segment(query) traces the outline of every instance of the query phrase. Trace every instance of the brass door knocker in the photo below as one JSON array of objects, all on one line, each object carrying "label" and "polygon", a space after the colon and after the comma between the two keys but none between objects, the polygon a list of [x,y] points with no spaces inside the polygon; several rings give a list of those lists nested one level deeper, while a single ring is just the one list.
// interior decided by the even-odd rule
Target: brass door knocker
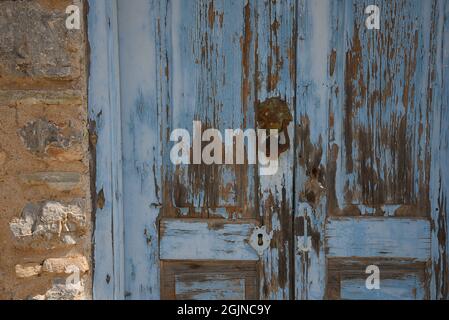
[{"label": "brass door knocker", "polygon": [[[279,97],[272,97],[256,105],[256,120],[258,128],[267,130],[266,149],[266,154],[268,158],[270,155],[270,148],[269,129],[277,129],[279,133],[278,156],[289,149],[290,145],[290,139],[288,133],[288,126],[293,119],[287,103]],[[284,135],[284,143],[280,143],[281,135]]]}]

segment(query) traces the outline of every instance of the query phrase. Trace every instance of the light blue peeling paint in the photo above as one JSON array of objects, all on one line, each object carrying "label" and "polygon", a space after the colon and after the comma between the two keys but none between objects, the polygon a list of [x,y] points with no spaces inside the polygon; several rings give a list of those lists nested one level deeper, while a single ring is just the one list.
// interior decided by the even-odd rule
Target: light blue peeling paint
[{"label": "light blue peeling paint", "polygon": [[123,184],[125,214],[124,229],[124,245],[126,258],[125,271],[125,289],[130,299],[159,299],[159,269],[157,232],[156,219],[159,213],[159,208],[150,205],[161,201],[160,190],[161,183],[160,170],[161,159],[159,126],[161,122],[160,85],[163,79],[158,79],[159,72],[158,57],[157,27],[156,23],[159,16],[163,11],[158,1],[119,1],[118,10],[119,39],[120,45],[121,98],[123,137]]},{"label": "light blue peeling paint", "polygon": [[[296,108],[294,104],[295,93],[294,66],[294,42],[296,10],[297,1],[265,1],[251,0],[240,2],[248,5],[250,18],[247,22],[251,31],[251,36],[247,45],[249,53],[248,62],[248,79],[250,92],[248,98],[247,107],[250,115],[247,119],[248,125],[254,125],[254,108],[258,101],[262,102],[270,97],[279,96],[286,101],[293,116]],[[254,197],[262,223],[272,228],[282,228],[275,231],[270,250],[266,250],[261,260],[262,269],[259,286],[259,295],[261,299],[287,299],[291,297],[290,286],[291,278],[290,259],[294,258],[288,253],[292,247],[291,238],[292,224],[287,222],[292,220],[290,210],[281,211],[281,207],[292,208],[292,199],[294,160],[293,147],[286,152],[279,158],[279,169],[274,176],[259,176],[258,197]],[[290,124],[288,130],[290,138],[294,138],[294,125]],[[281,194],[286,189],[285,198]],[[274,86],[274,80],[277,76],[277,81]],[[239,27],[244,28],[244,23]],[[282,275],[285,279],[279,279]]]},{"label": "light blue peeling paint", "polygon": [[[222,131],[229,128],[254,128],[253,109],[244,110],[241,97],[242,79],[242,56],[241,39],[243,35],[243,13],[244,1],[213,1],[214,21],[212,25],[208,17],[208,11],[212,2],[208,1],[172,1],[168,13],[172,17],[168,32],[165,36],[169,38],[173,49],[168,53],[170,61],[168,69],[171,101],[168,107],[170,111],[167,121],[168,129],[183,128],[190,130],[193,120],[201,120],[203,127],[209,126]],[[254,200],[254,168],[250,168],[243,177],[238,166],[217,166],[213,178],[216,184],[210,184],[210,179],[195,166],[183,167],[174,175],[175,168],[167,163],[166,166],[169,177],[175,180],[173,193],[181,189],[183,193],[178,195],[175,206],[181,207],[190,205],[200,209],[209,206],[237,206],[242,207],[251,203],[244,203],[242,195]],[[213,192],[229,184],[231,193]],[[248,180],[246,190],[240,190],[243,186],[238,182],[243,179]],[[169,141],[163,153],[169,152]],[[215,195],[229,195],[224,197]],[[196,183],[192,181],[194,176]]]},{"label": "light blue peeling paint", "polygon": [[230,279],[225,275],[198,275],[196,276],[202,280],[194,280],[186,279],[182,276],[175,276],[175,294],[178,299],[211,300],[243,300],[245,297],[245,279]]},{"label": "light blue peeling paint", "polygon": [[104,58],[109,55],[108,50],[108,33],[106,7],[106,1],[90,2],[88,21],[88,32],[91,50],[90,61],[89,94],[89,119],[97,124],[97,154],[96,161],[102,165],[97,165],[96,175],[96,192],[103,190],[106,199],[104,207],[96,209],[96,228],[94,234],[95,247],[93,256],[96,262],[93,280],[93,297],[97,299],[114,299],[114,276],[112,224],[112,204],[110,200],[112,196],[111,187],[113,182],[111,178],[111,161],[110,156],[111,148],[109,124],[111,120],[111,111],[109,103],[109,72],[108,59]]},{"label": "light blue peeling paint", "polygon": [[219,261],[228,260],[245,260],[258,261],[259,257],[255,250],[251,247],[248,241],[255,225],[246,223],[231,223],[224,221],[202,221],[197,219],[193,220],[187,220],[165,219],[161,221],[160,246],[160,259],[167,260],[215,260]]},{"label": "light blue peeling paint", "polygon": [[[291,287],[295,287],[295,297],[302,299],[324,298],[327,275],[327,257],[406,258],[431,262],[430,297],[440,298],[447,293],[442,293],[449,240],[441,241],[437,232],[448,232],[447,222],[449,181],[445,169],[448,156],[448,77],[449,45],[443,41],[449,31],[449,4],[444,1],[380,1],[384,13],[381,28],[394,18],[394,28],[380,32],[364,30],[364,7],[370,1],[247,1],[215,0],[213,9],[222,16],[223,27],[217,14],[212,26],[206,15],[211,1],[146,1],[142,0],[118,1],[118,33],[108,26],[107,1],[91,0],[88,20],[91,51],[91,70],[89,82],[89,118],[97,122],[97,192],[104,190],[105,206],[96,210],[94,298],[114,298],[125,289],[128,299],[158,299],[160,290],[159,267],[160,259],[260,260],[247,241],[251,228],[257,223],[226,223],[221,227],[211,227],[207,221],[161,221],[164,232],[159,240],[157,217],[169,201],[176,205],[174,191],[163,199],[162,184],[185,186],[186,192],[179,211],[184,218],[189,215],[188,206],[199,212],[210,204],[211,189],[230,186],[227,196],[216,199],[213,207],[205,211],[207,216],[230,218],[226,206],[255,207],[261,221],[272,226],[277,241],[261,258],[260,298],[280,299],[292,297]],[[254,107],[256,99],[261,100],[278,95],[286,100],[298,126],[304,116],[310,120],[310,143],[323,154],[319,166],[329,167],[331,149],[337,147],[335,194],[338,207],[358,206],[364,218],[329,218],[327,196],[322,197],[309,217],[312,231],[320,245],[307,254],[291,256],[289,242],[300,237],[282,238],[294,227],[281,222],[281,206],[301,208],[299,195],[311,170],[298,164],[301,148],[296,146],[281,156],[279,173],[271,177],[260,177],[258,187],[254,168],[242,174],[247,179],[246,190],[242,190],[241,172],[233,166],[220,166],[215,176],[203,176],[199,187],[190,185],[192,170],[181,166],[177,178],[169,157],[168,132],[174,128],[191,128],[192,120],[198,119],[218,129],[254,127]],[[355,139],[360,131],[354,130],[351,145],[354,170],[347,170],[344,139],[346,51],[354,45],[353,36],[358,31],[361,43],[362,76],[369,92],[387,92],[390,81],[393,94],[370,109],[368,98],[354,111],[351,126],[371,130],[372,158],[370,163],[377,178],[395,180],[399,164],[398,145],[387,145],[379,139],[381,129],[394,136],[393,120],[405,119],[407,144],[410,150],[411,193],[398,193],[387,184],[385,199],[379,203],[361,197],[362,145]],[[411,275],[401,279],[385,279],[379,292],[363,293],[364,283],[346,279],[341,282],[341,298],[421,298],[425,297],[422,280]],[[217,278],[201,282],[178,278],[176,290],[182,296],[191,293],[197,298],[241,298],[242,280]],[[425,198],[429,179],[431,210],[426,219],[394,218],[396,209],[407,204],[412,211],[417,201]],[[242,103],[243,68],[242,63],[242,39],[245,35],[245,7],[249,4],[251,37],[248,45],[248,93],[246,110]],[[405,58],[413,55],[415,30],[418,34],[416,70],[409,75],[409,100],[406,106],[402,99],[406,70]],[[123,190],[124,222],[117,220],[119,173],[120,160],[123,160]],[[380,34],[391,35],[393,42],[389,47],[400,48],[393,57],[388,56],[386,45],[378,52]],[[275,73],[277,68],[279,80],[274,88],[269,88],[267,75]],[[120,77],[115,77],[119,67],[114,63],[117,36],[119,41]],[[368,218],[378,206],[386,212],[384,218]],[[289,276],[283,286],[279,284],[279,271],[283,266]],[[291,286],[290,259],[295,259],[295,285]],[[120,124],[110,125],[122,115],[122,135],[112,131]],[[336,54],[335,71],[330,75],[330,57],[334,49]],[[119,95],[121,111],[114,114],[111,106]],[[292,52],[294,31],[298,33],[297,52]],[[388,10],[398,5],[401,10],[397,19]],[[296,79],[291,79],[290,64],[296,64]],[[279,66],[271,42],[279,48]],[[289,125],[290,138],[295,135],[294,125]],[[402,214],[413,216],[416,212],[401,210]],[[333,114],[333,127],[330,128],[329,114]],[[435,22],[438,26],[433,33],[430,25]],[[123,156],[113,152],[123,147]],[[430,178],[426,168],[431,158]],[[297,194],[292,195],[294,180]],[[287,197],[281,200],[283,187]],[[294,217],[301,217],[301,212],[297,210]],[[428,106],[429,93],[433,104]],[[270,30],[278,24],[276,33]]]},{"label": "light blue peeling paint", "polygon": [[428,220],[420,219],[392,218],[333,218],[328,220],[326,227],[326,246],[329,257],[377,257],[400,258],[410,258],[422,261],[427,261],[430,257],[430,224]]},{"label": "light blue peeling paint", "polygon": [[341,281],[340,295],[341,299],[362,300],[421,300],[425,298],[426,290],[423,286],[423,281],[415,276],[407,276],[397,279],[380,279],[380,289],[374,289],[370,290],[366,288],[365,279],[346,279]]},{"label": "light blue peeling paint", "polygon": [[[353,82],[356,91],[353,97],[352,113],[349,124],[352,129],[351,148],[352,170],[347,170],[346,165],[351,160],[346,158],[347,149],[343,139],[341,139],[339,163],[341,167],[337,172],[337,179],[344,177],[344,182],[337,183],[337,194],[340,206],[363,203],[368,204],[376,204],[380,201],[386,204],[413,204],[424,200],[428,178],[425,168],[429,161],[427,114],[432,107],[428,105],[427,92],[430,66],[429,61],[433,54],[429,46],[432,39],[428,39],[432,18],[433,1],[384,1],[379,4],[382,13],[381,24],[382,33],[365,29],[364,24],[365,15],[363,9],[367,3],[346,1],[346,46],[340,54],[344,55],[360,41],[360,64]],[[377,177],[368,184],[362,185],[362,174]],[[360,76],[367,91],[363,96],[359,81]],[[365,196],[382,193],[382,200]],[[364,142],[359,142],[358,137],[363,133],[368,135]],[[368,144],[368,151],[362,151]],[[336,122],[344,120],[336,118]]]},{"label": "light blue peeling paint", "polygon": [[[330,89],[332,81],[329,76],[329,55],[332,49],[330,41],[332,37],[334,18],[338,13],[337,4],[332,1],[310,1],[304,0],[298,2],[298,29],[297,58],[296,65],[297,69],[296,88],[296,125],[309,126],[310,132],[310,138],[302,136],[298,137],[297,155],[294,157],[297,162],[295,175],[296,179],[296,192],[300,194],[305,192],[304,187],[308,180],[312,166],[318,169],[327,164],[327,155],[329,112]],[[325,293],[326,277],[326,258],[323,245],[324,223],[326,216],[326,198],[322,197],[316,208],[308,213],[311,229],[307,232],[318,234],[319,245],[306,253],[298,254],[296,249],[305,242],[302,236],[296,237],[295,252],[295,299],[322,299]],[[303,216],[304,203],[305,199],[298,199],[298,195],[295,195],[296,219]],[[309,142],[317,152],[306,155],[304,150]],[[306,166],[299,165],[298,159],[305,159]],[[297,236],[303,230],[293,230]]]},{"label": "light blue peeling paint", "polygon": [[[447,290],[447,278],[449,255],[449,238],[447,235],[449,228],[449,176],[448,172],[449,146],[449,53],[449,31],[449,2],[441,0],[436,2],[435,10],[437,14],[434,16],[437,32],[432,36],[435,40],[436,46],[434,61],[431,63],[433,72],[435,76],[432,85],[432,114],[430,119],[432,124],[431,147],[432,162],[430,173],[430,187],[431,217],[434,222],[434,226],[432,234],[432,263],[428,271],[430,274],[430,299],[449,299],[449,290]],[[445,239],[440,234],[446,234]],[[438,45],[442,42],[442,46]]]}]

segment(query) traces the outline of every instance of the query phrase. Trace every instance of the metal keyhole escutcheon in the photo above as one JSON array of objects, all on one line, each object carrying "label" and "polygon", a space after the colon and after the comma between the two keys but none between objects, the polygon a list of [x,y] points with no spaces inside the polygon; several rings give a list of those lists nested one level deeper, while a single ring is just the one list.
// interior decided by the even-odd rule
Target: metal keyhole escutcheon
[{"label": "metal keyhole escutcheon", "polygon": [[268,234],[265,226],[260,226],[262,227],[255,227],[250,237],[249,242],[252,247],[256,250],[259,256],[263,255],[263,253],[269,246],[273,235],[273,231],[272,231]]}]

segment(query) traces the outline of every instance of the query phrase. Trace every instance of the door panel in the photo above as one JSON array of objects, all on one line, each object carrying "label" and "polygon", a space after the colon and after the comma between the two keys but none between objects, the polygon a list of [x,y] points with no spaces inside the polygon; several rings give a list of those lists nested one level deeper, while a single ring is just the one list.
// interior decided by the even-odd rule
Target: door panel
[{"label": "door panel", "polygon": [[[428,289],[426,286],[426,262],[418,262],[413,259],[381,258],[364,258],[363,260],[352,258],[328,258],[328,281],[326,295],[327,299],[350,299],[359,300],[363,299],[376,300],[386,300],[390,299],[399,300],[411,300],[428,299]],[[381,271],[381,276],[380,289],[376,290],[367,290],[366,285],[367,274],[365,272],[366,264],[379,266]]]},{"label": "door panel", "polygon": [[427,89],[429,85],[429,65],[432,54],[431,49],[433,39],[427,38],[432,28],[430,17],[435,13],[432,1],[385,1],[382,5],[382,21],[381,32],[373,32],[364,26],[365,19],[364,8],[369,5],[369,1],[357,1],[353,3],[346,2],[345,19],[345,46],[340,54],[344,56],[344,86],[342,107],[334,123],[341,122],[331,130],[335,135],[335,144],[339,149],[337,161],[335,191],[338,203],[331,202],[329,207],[331,215],[384,215],[386,211],[385,206],[393,207],[390,213],[395,216],[429,216],[429,204],[428,195],[430,164],[429,143],[430,128],[427,117],[431,110]]},{"label": "door panel", "polygon": [[[254,127],[254,110],[243,104],[242,89],[244,85],[244,67],[241,42],[244,37],[244,3],[240,1],[174,1],[167,4],[166,11],[165,32],[162,36],[167,37],[167,55],[168,63],[165,70],[170,86],[170,100],[167,109],[167,131],[179,128],[190,130],[193,140],[192,121],[201,121],[202,132],[209,128],[219,129],[224,139],[224,129],[228,129]],[[175,216],[181,211],[185,217],[199,216],[207,218],[210,214],[227,217],[234,215],[247,218],[255,218],[254,198],[255,190],[255,166],[211,165],[195,164],[196,156],[192,154],[192,165],[167,167],[166,184],[166,196],[164,206],[171,200],[176,212],[164,211],[164,216]],[[164,153],[169,153],[173,143],[169,141],[169,136],[165,135]]]},{"label": "door panel", "polygon": [[257,299],[259,295],[258,282],[258,272],[259,264],[255,261],[251,262],[245,261],[185,262],[162,261],[161,290],[161,299],[199,299],[204,300],[227,299],[234,300],[253,299]]}]

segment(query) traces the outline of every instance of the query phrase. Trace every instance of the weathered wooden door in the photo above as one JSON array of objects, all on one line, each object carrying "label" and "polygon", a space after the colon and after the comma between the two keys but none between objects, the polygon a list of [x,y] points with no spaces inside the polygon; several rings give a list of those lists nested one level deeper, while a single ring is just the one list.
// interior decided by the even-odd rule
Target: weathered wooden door
[{"label": "weathered wooden door", "polygon": [[[92,123],[96,124],[97,158],[97,195],[94,294],[97,298],[164,299],[319,299],[388,298],[411,299],[438,298],[447,295],[446,233],[447,221],[437,185],[440,178],[441,126],[432,122],[443,116],[445,58],[449,55],[442,39],[448,29],[447,14],[449,7],[444,1],[397,0],[377,2],[381,18],[380,31],[366,28],[368,1],[177,0],[173,1],[113,1],[91,0],[88,25],[91,46],[90,108]],[[266,101],[281,101],[286,103],[293,120],[287,128],[290,145],[279,157],[279,167],[275,175],[260,175],[257,164],[173,164],[170,155],[174,142],[170,138],[174,129],[186,129],[194,140],[194,123],[201,123],[201,133],[210,128],[220,130],[256,128],[256,108]],[[380,289],[369,290],[365,284],[367,267],[374,265],[380,272]],[[272,240],[256,235],[260,247],[268,241],[269,246],[259,254],[251,245],[251,237],[257,226],[264,226]]]},{"label": "weathered wooden door", "polygon": [[[207,164],[174,165],[168,157],[173,143],[169,141],[169,133],[176,128],[186,129],[193,134],[193,120],[199,121],[204,129],[215,128],[224,134],[224,129],[237,129],[256,128],[255,105],[273,95],[281,96],[294,109],[294,28],[295,6],[292,0],[281,5],[262,1],[174,1],[163,5],[155,23],[157,35],[161,37],[161,98],[166,100],[160,104],[163,122],[162,141],[163,168],[161,186],[161,206],[159,226],[159,252],[161,279],[161,298],[206,298],[255,299],[260,297],[286,299],[290,296],[291,271],[289,267],[292,218],[291,214],[292,184],[292,150],[283,156],[283,164],[277,174],[268,178],[259,175],[256,165],[227,165]],[[270,246],[261,257],[250,245],[251,234],[258,225],[265,225],[274,234]],[[193,149],[192,163],[197,155]]]},{"label": "weathered wooden door", "polygon": [[[441,253],[445,246],[445,236],[436,241],[437,233],[446,233],[444,218],[438,211],[436,180],[438,175],[437,162],[432,162],[439,149],[438,116],[442,106],[442,85],[439,73],[443,68],[442,41],[445,3],[436,1],[340,1],[324,2],[304,1],[299,4],[297,67],[296,116],[298,142],[296,153],[295,236],[298,243],[306,243],[303,230],[307,230],[312,249],[295,257],[296,298],[363,299],[421,299],[445,295],[441,291],[448,279],[437,265],[441,263]],[[370,30],[364,25],[369,15],[364,11],[370,4],[377,4],[380,11],[380,30]],[[380,289],[367,290],[366,283],[371,267],[380,271]]]}]

